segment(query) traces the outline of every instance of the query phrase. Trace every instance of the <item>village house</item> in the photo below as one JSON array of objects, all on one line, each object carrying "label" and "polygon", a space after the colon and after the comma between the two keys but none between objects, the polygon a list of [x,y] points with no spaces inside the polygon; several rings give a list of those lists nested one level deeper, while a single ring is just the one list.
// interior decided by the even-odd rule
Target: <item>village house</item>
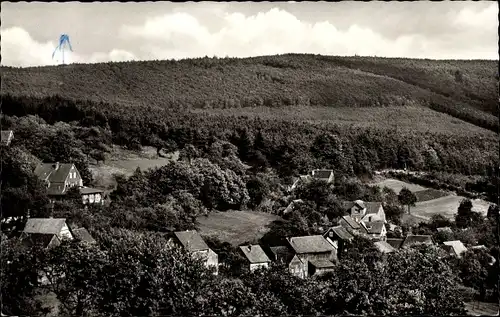
[{"label": "village house", "polygon": [[63,239],[73,240],[73,236],[68,227],[65,218],[29,218],[21,235],[21,239],[26,244],[30,246],[35,245],[40,245],[44,248],[48,248],[58,246]]},{"label": "village house", "polygon": [[449,227],[438,227],[440,228],[436,228],[437,232],[442,232],[453,233],[452,229]]},{"label": "village house", "polygon": [[260,245],[250,245],[246,246],[241,246],[239,247],[244,256],[248,261],[250,271],[253,271],[259,268],[268,268],[271,261],[266,254]]},{"label": "village house", "polygon": [[293,184],[288,188],[289,192],[294,190],[302,184],[306,184],[312,181],[313,179],[326,182],[328,184],[333,184],[334,182],[334,174],[333,170],[327,169],[316,169],[311,171],[309,175],[301,175],[297,178],[295,178]]},{"label": "village house", "polygon": [[337,256],[340,258],[343,253],[347,250],[347,244],[355,237],[340,225],[333,227],[329,228],[323,235],[324,238],[337,249]]},{"label": "village house", "polygon": [[321,274],[332,269],[334,261],[337,261],[337,257],[336,248],[332,245],[321,235],[316,235],[312,236],[306,236],[287,238],[288,243],[293,251],[294,255],[288,266],[291,273],[292,274],[301,278],[305,278],[314,274]]},{"label": "village house", "polygon": [[169,241],[169,245],[176,245],[181,247],[192,255],[192,256],[203,260],[206,267],[215,269],[214,275],[218,275],[218,256],[215,252],[211,250],[196,230],[188,230],[186,231],[174,232],[173,237]]},{"label": "village house", "polygon": [[463,253],[467,251],[467,249],[464,245],[460,240],[454,240],[452,241],[445,241],[441,246],[444,250],[448,252],[448,254],[456,256],[460,258]]},{"label": "village house", "polygon": [[84,205],[89,204],[104,204],[104,191],[100,189],[85,187],[79,188],[82,199],[82,202]]},{"label": "village house", "polygon": [[361,200],[343,202],[343,206],[351,217],[358,223],[362,221],[367,222],[381,221],[386,223],[386,218],[384,209],[381,202],[365,202]]},{"label": "village house", "polygon": [[289,213],[294,210],[294,209],[298,204],[303,203],[303,200],[301,199],[297,199],[290,202],[290,204],[283,210],[282,214],[284,215]]},{"label": "village house", "polygon": [[83,187],[83,182],[80,174],[74,164],[70,163],[61,163],[57,162],[55,163],[44,163],[40,164],[35,168],[34,173],[38,178],[46,183],[48,196],[59,197],[64,195],[70,187]]},{"label": "village house", "polygon": [[11,142],[14,137],[13,131],[11,130],[2,130],[1,133],[1,144],[4,145],[9,146]]},{"label": "village house", "polygon": [[361,225],[357,222],[349,215],[345,216],[342,216],[339,221],[338,224],[344,228],[352,234],[359,234],[361,229]]},{"label": "village house", "polygon": [[400,249],[404,241],[404,239],[402,238],[386,238],[385,242],[392,246],[395,250]]}]

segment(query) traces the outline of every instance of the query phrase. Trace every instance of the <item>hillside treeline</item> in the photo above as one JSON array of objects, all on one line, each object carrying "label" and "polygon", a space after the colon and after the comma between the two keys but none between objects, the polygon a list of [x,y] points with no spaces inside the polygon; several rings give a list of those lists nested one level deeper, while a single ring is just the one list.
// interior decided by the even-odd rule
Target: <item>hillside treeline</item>
[{"label": "hillside treeline", "polygon": [[414,105],[427,107],[494,131],[498,130],[497,88],[498,76],[497,63],[493,61],[442,61],[323,56],[291,54],[242,59],[230,58],[202,58],[177,61],[154,61],[81,65],[77,64],[58,67],[45,67],[18,69],[3,67],[2,72],[2,91],[18,96],[23,95],[41,97],[58,94],[71,99],[83,99],[132,105],[150,105],[168,108],[198,108],[211,109],[218,108],[311,106],[332,107],[388,107]]},{"label": "hillside treeline", "polygon": [[[275,167],[281,176],[290,176],[305,173],[312,168],[334,168],[338,174],[354,175],[369,175],[375,170],[387,168],[406,168],[414,170],[440,171],[468,175],[492,176],[495,172],[495,166],[498,161],[499,144],[496,136],[458,135],[422,133],[390,129],[359,128],[331,125],[318,125],[300,121],[287,121],[233,116],[203,115],[181,110],[164,109],[156,107],[136,107],[85,101],[75,101],[57,96],[43,98],[2,96],[3,115],[21,117],[35,114],[50,124],[61,121],[79,126],[99,128],[104,132],[92,138],[105,138],[100,142],[88,141],[89,145],[102,143],[107,144],[113,143],[134,148],[141,146],[153,146],[160,150],[171,151],[192,145],[203,153],[217,140],[227,141],[236,146],[239,159],[257,168]],[[28,142],[33,131],[16,130],[16,142]],[[15,126],[14,122],[3,116],[3,129]]]}]

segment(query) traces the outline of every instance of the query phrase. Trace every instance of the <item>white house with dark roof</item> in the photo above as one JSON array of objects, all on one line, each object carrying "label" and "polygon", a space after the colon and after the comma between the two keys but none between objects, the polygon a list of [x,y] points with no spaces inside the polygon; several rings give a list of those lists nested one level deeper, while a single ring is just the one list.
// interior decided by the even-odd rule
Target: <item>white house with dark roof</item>
[{"label": "white house with dark roof", "polygon": [[14,137],[14,134],[12,130],[2,130],[1,133],[1,144],[4,145],[9,146]]},{"label": "white house with dark roof", "polygon": [[61,196],[65,194],[70,187],[83,187],[83,180],[77,168],[71,163],[61,163],[57,162],[55,163],[44,163],[40,164],[35,168],[34,173],[38,178],[46,183],[47,189],[48,196]]},{"label": "white house with dark roof", "polygon": [[169,240],[169,244],[173,244],[181,247],[195,257],[203,260],[206,267],[209,268],[211,267],[215,269],[214,274],[218,274],[218,255],[214,251],[210,249],[206,243],[200,235],[196,230],[188,230],[184,231],[174,232],[173,237]]},{"label": "white house with dark roof", "polygon": [[321,235],[315,235],[313,236],[306,236],[287,238],[290,247],[293,251],[294,255],[288,266],[291,274],[303,278],[313,275],[317,269],[322,272],[326,269],[330,269],[337,260],[337,249],[332,245]]},{"label": "white house with dark roof", "polygon": [[306,175],[300,175],[299,177],[295,178],[293,184],[288,188],[289,192],[294,190],[302,184],[306,184],[314,179],[316,180],[323,181],[329,184],[333,184],[334,182],[334,171],[329,169],[315,169],[310,172],[310,174]]},{"label": "white house with dark roof", "polygon": [[66,223],[66,218],[29,218],[21,235],[22,240],[29,245],[40,244],[45,248],[47,248],[59,245],[63,239],[73,240],[73,236]]},{"label": "white house with dark roof", "polygon": [[240,246],[239,248],[244,256],[247,260],[249,264],[250,271],[253,271],[259,268],[268,268],[271,261],[264,251],[260,245],[248,245],[246,246]]},{"label": "white house with dark roof", "polygon": [[101,204],[101,206],[104,202],[104,191],[96,188],[83,187],[79,189],[82,198],[82,202],[84,205],[89,204]]},{"label": "white house with dark roof", "polygon": [[355,201],[349,201],[343,202],[344,207],[352,218],[357,222],[365,221],[366,222],[381,221],[386,222],[386,218],[384,209],[381,202],[365,202],[361,200],[357,200]]},{"label": "white house with dark roof", "polygon": [[386,238],[387,232],[384,221],[379,221],[367,222],[361,221],[360,223],[363,230],[361,230],[362,234],[363,234],[371,239],[380,240],[385,240]]}]

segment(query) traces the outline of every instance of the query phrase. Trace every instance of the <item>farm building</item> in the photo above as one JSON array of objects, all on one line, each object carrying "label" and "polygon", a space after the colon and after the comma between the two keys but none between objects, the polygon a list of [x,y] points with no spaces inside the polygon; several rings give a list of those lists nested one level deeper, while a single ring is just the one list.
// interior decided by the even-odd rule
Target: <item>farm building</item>
[{"label": "farm building", "polygon": [[270,259],[275,262],[284,264],[288,264],[293,256],[293,253],[288,246],[275,246],[273,247],[269,247],[269,251],[268,254]]},{"label": "farm building", "polygon": [[391,253],[396,251],[396,249],[390,244],[385,241],[378,241],[374,243],[376,248],[381,252],[384,253]]},{"label": "farm building", "polygon": [[[294,256],[289,264],[289,269],[291,273],[301,278],[305,278],[314,274],[314,271],[310,271],[309,261],[315,261],[313,265],[324,265],[326,261],[332,262],[337,261],[337,249],[332,245],[321,235],[315,235],[313,236],[305,236],[288,238],[287,240],[295,255]],[[327,269],[329,267],[319,267],[320,271],[323,269]]]},{"label": "farm building", "polygon": [[367,222],[361,221],[360,223],[363,230],[361,231],[363,235],[371,239],[378,240],[385,240],[386,238],[387,230],[386,230],[384,222],[382,221]]},{"label": "farm building", "polygon": [[347,250],[347,243],[355,237],[343,227],[341,225],[329,228],[323,235],[324,238],[337,249],[337,253],[339,258],[341,257],[341,254]]},{"label": "farm building", "polygon": [[188,231],[174,232],[173,236],[169,242],[179,246],[194,256],[203,260],[206,267],[215,269],[215,274],[218,274],[218,255],[208,247],[208,246],[197,231],[193,230],[186,230]]},{"label": "farm building", "polygon": [[433,245],[434,243],[432,239],[432,236],[428,235],[407,235],[407,236],[401,246],[401,248],[406,248],[410,247],[414,245],[424,244],[429,245]]},{"label": "farm building", "polygon": [[467,249],[460,240],[455,240],[453,241],[447,241],[443,242],[443,245],[444,249],[450,253],[450,255],[454,255],[458,257],[461,257],[462,253],[466,252],[468,250]]},{"label": "farm building", "polygon": [[271,261],[266,254],[260,245],[249,245],[247,246],[241,246],[239,247],[244,256],[247,260],[249,265],[249,271],[253,271],[259,268],[268,268]]},{"label": "farm building", "polygon": [[358,223],[362,221],[368,222],[379,221],[386,222],[386,218],[384,209],[381,202],[365,202],[361,200],[357,200],[355,201],[347,201],[343,202],[343,206],[351,217]]}]

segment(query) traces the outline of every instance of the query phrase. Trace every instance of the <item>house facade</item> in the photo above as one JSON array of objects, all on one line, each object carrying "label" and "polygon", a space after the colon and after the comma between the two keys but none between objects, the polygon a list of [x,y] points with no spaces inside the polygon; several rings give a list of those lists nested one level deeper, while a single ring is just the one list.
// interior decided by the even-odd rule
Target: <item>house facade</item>
[{"label": "house facade", "polygon": [[337,249],[332,245],[321,235],[316,235],[314,236],[305,236],[288,238],[287,240],[291,248],[295,254],[289,264],[289,269],[292,274],[302,278],[306,278],[314,274],[314,270],[311,271],[310,263],[323,263],[323,265],[328,261],[332,263],[337,261]]},{"label": "house facade", "polygon": [[214,274],[217,275],[219,263],[218,262],[218,255],[212,250],[208,246],[196,230],[189,230],[185,231],[175,232],[174,233],[168,244],[180,246],[188,252],[194,257],[200,259],[204,262],[205,267],[214,269]]},{"label": "house facade", "polygon": [[362,231],[365,236],[373,240],[377,240],[382,241],[386,239],[387,235],[387,231],[384,222],[382,221],[367,222],[361,221],[360,223],[363,229]]},{"label": "house facade", "polygon": [[34,173],[40,180],[44,181],[47,187],[47,192],[49,196],[56,197],[65,195],[68,189],[72,187],[83,187],[83,181],[81,175],[73,163],[61,163],[57,162],[55,163],[44,163],[40,164],[35,168]]},{"label": "house facade", "polygon": [[268,268],[271,261],[266,254],[260,245],[250,245],[246,246],[240,246],[240,250],[248,262],[248,267],[251,272],[256,270],[260,268]]},{"label": "house facade", "polygon": [[333,227],[329,228],[323,235],[323,236],[330,244],[336,248],[337,252],[337,256],[340,258],[343,253],[347,251],[347,245],[354,237],[349,231],[340,225]]},{"label": "house facade", "polygon": [[84,205],[89,204],[100,204],[100,205],[104,204],[104,191],[100,189],[85,187],[81,188],[80,189],[80,193],[82,198],[82,202]]},{"label": "house facade", "polygon": [[381,202],[365,202],[361,200],[357,200],[352,202],[344,202],[344,206],[345,206],[349,215],[358,223],[362,221],[367,222],[381,221],[386,222],[386,218],[384,209]]}]

